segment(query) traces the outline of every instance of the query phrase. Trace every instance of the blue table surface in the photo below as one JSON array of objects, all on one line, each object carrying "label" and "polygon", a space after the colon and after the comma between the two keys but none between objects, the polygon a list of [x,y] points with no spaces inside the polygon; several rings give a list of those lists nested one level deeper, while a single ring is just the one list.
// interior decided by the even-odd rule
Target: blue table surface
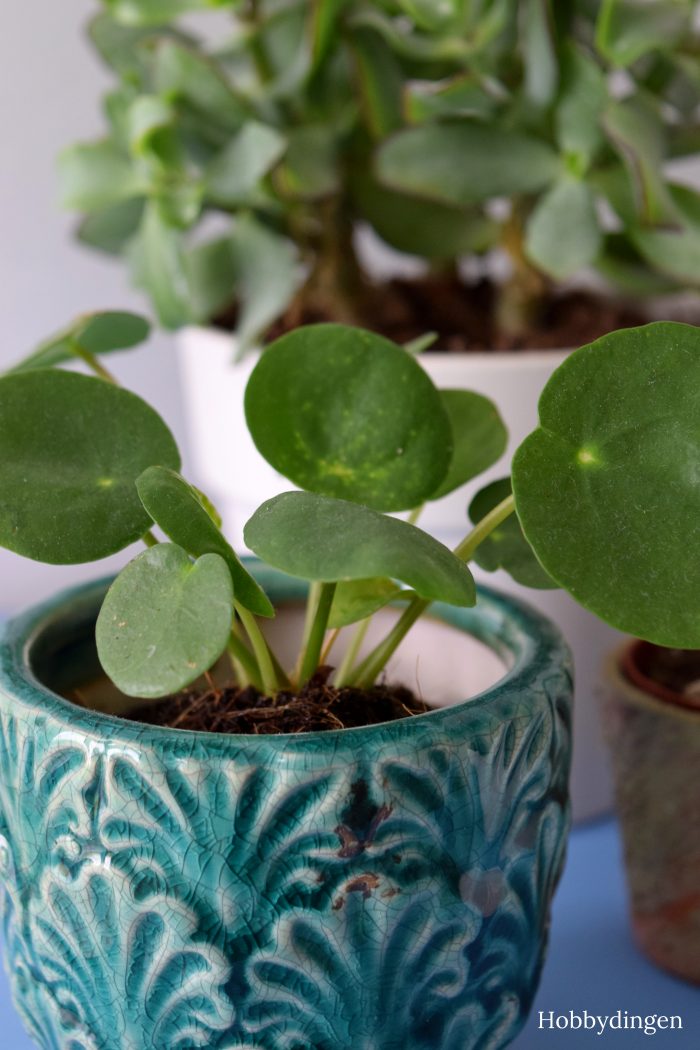
[{"label": "blue table surface", "polygon": [[[571,838],[566,869],[555,903],[550,947],[541,985],[528,1025],[512,1045],[512,1050],[575,1050],[580,1047],[607,1046],[624,1049],[650,1046],[657,1050],[700,1050],[700,991],[657,970],[637,952],[630,935],[617,827],[610,821],[576,829]],[[649,1038],[638,1030],[608,1031],[599,1037],[589,1030],[539,1030],[539,1010],[548,1017],[551,1010],[556,1015],[567,1015],[571,1009],[577,1014],[614,1015],[618,1010],[633,1015],[681,1015],[683,1030],[661,1031]],[[5,972],[0,975],[0,1047],[4,1050],[35,1050],[33,1043],[28,1039],[12,1006]]]}]

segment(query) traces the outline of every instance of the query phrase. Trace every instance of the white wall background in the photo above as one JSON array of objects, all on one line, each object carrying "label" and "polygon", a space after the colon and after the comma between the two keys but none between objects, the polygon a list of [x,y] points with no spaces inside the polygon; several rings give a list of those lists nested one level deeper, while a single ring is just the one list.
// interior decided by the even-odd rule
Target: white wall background
[{"label": "white wall background", "polygon": [[[98,136],[103,126],[99,106],[99,95],[109,79],[85,39],[83,25],[98,8],[96,0],[45,1],[41,3],[18,3],[6,15],[0,41],[0,257],[0,372],[80,311],[104,308],[145,308],[145,302],[130,289],[121,265],[72,243],[71,230],[76,220],[60,211],[54,161],[59,150],[71,142]],[[111,365],[123,383],[149,400],[165,418],[182,446],[184,436],[171,335],[157,334],[146,348],[112,358]],[[97,564],[72,567],[41,566],[0,549],[0,613],[11,612],[72,583],[109,572],[129,556],[124,554]]]}]

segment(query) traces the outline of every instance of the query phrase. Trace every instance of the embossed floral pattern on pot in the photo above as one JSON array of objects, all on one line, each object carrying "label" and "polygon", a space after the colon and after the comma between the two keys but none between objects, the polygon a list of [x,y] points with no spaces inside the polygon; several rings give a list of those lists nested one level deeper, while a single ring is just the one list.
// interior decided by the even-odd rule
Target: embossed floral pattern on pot
[{"label": "embossed floral pattern on pot", "polygon": [[[277,737],[222,736],[148,727],[74,706],[40,683],[89,673],[91,628],[104,588],[103,582],[65,595],[7,626],[1,654],[0,711],[0,867],[6,960],[18,1008],[36,1042],[46,1050],[233,1050],[463,1050],[506,1046],[523,1023],[536,988],[545,947],[551,897],[561,869],[568,818],[567,786],[571,681],[566,650],[550,624],[518,603],[484,590],[477,611],[438,606],[435,614],[499,650],[511,666],[497,686],[467,702],[402,721],[354,730]],[[260,567],[257,576],[276,598],[301,599],[305,585]],[[69,651],[80,666],[64,666]]]}]

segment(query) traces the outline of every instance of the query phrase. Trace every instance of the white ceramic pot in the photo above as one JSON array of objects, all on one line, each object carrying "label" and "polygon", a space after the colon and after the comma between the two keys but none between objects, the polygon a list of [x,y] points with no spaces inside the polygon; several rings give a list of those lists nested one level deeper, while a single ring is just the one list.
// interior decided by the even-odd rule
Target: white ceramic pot
[{"label": "white ceramic pot", "polygon": [[[267,464],[256,450],[247,431],[242,406],[244,389],[257,357],[253,354],[234,366],[235,345],[231,336],[215,329],[189,327],[178,334],[179,356],[191,453],[197,481],[221,511],[227,533],[238,549],[243,550],[243,525],[263,500],[294,487]],[[488,481],[507,475],[513,451],[536,425],[538,396],[552,372],[566,356],[566,351],[533,351],[525,353],[490,353],[458,354],[430,352],[418,358],[438,387],[472,389],[494,400],[509,429],[509,445],[501,461],[474,483],[426,507],[419,525],[451,547],[463,537],[468,527],[466,508],[473,494]],[[602,669],[607,653],[618,645],[621,635],[602,624],[561,591],[534,591],[518,586],[504,573],[488,574],[476,572],[481,579],[522,598],[544,612],[558,625],[573,650],[576,673],[576,699],[574,719],[574,750],[571,785],[574,819],[581,822],[608,811],[612,803],[612,788],[599,722],[597,701],[601,691]]]}]

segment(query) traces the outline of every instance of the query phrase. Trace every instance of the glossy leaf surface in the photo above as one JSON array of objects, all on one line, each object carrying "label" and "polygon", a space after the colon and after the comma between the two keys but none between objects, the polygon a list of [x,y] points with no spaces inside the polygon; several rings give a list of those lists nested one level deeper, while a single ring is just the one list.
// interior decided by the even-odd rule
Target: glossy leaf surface
[{"label": "glossy leaf surface", "polygon": [[266,562],[290,574],[306,579],[325,581],[362,580],[372,577],[389,577],[408,584],[423,598],[442,601],[461,606],[472,606],[476,600],[474,583],[468,568],[443,545],[414,526],[355,503],[330,498],[311,493],[289,492],[277,496],[263,504],[247,523],[244,533],[245,543]]},{"label": "glossy leaf surface", "polygon": [[349,625],[364,619],[402,595],[410,598],[412,593],[401,588],[393,581],[385,578],[375,578],[338,582],[334,595],[328,622],[328,628],[337,628]]},{"label": "glossy leaf surface", "polygon": [[52,563],[67,564],[97,560],[123,548],[140,538],[152,524],[139,499],[134,482],[146,467],[155,464],[179,467],[179,455],[172,435],[157,413],[134,394],[98,379],[60,370],[36,370],[5,376],[0,382],[0,544],[27,557]]},{"label": "glossy leaf surface", "polygon": [[233,617],[233,590],[230,573],[224,560],[216,554],[206,554],[193,563],[184,550],[175,544],[162,543],[143,552],[122,571],[110,587],[97,620],[96,637],[100,662],[112,681],[127,695],[149,698],[169,695],[187,686],[213,665],[226,647]]},{"label": "glossy leaf surface", "polygon": [[271,603],[255,580],[246,570],[214,521],[209,504],[201,494],[174,470],[158,466],[146,470],[137,480],[137,490],[144,507],[168,537],[195,558],[211,552],[217,554],[226,562],[232,577],[236,601],[253,612],[265,616],[275,615]]},{"label": "glossy leaf surface", "polygon": [[438,391],[417,362],[401,348],[383,338],[363,330],[336,325],[317,325],[298,329],[280,338],[265,351],[250,377],[245,397],[246,418],[255,444],[270,464],[300,487],[323,494],[353,500],[386,511],[411,509],[432,493],[446,475],[453,450],[450,424]]},{"label": "glossy leaf surface", "polygon": [[494,464],[505,451],[508,437],[507,431],[495,405],[487,398],[472,391],[445,389],[440,394],[451,424],[454,446],[452,457],[447,475],[439,487],[431,496],[431,500],[438,499],[456,489]]},{"label": "glossy leaf surface", "polygon": [[659,644],[683,648],[700,648],[700,562],[696,556],[700,502],[697,467],[700,462],[700,330],[691,326],[661,322],[608,335],[571,355],[552,376],[540,399],[540,425],[517,450],[513,465],[513,488],[523,531],[547,572],[581,604],[620,629]]}]

